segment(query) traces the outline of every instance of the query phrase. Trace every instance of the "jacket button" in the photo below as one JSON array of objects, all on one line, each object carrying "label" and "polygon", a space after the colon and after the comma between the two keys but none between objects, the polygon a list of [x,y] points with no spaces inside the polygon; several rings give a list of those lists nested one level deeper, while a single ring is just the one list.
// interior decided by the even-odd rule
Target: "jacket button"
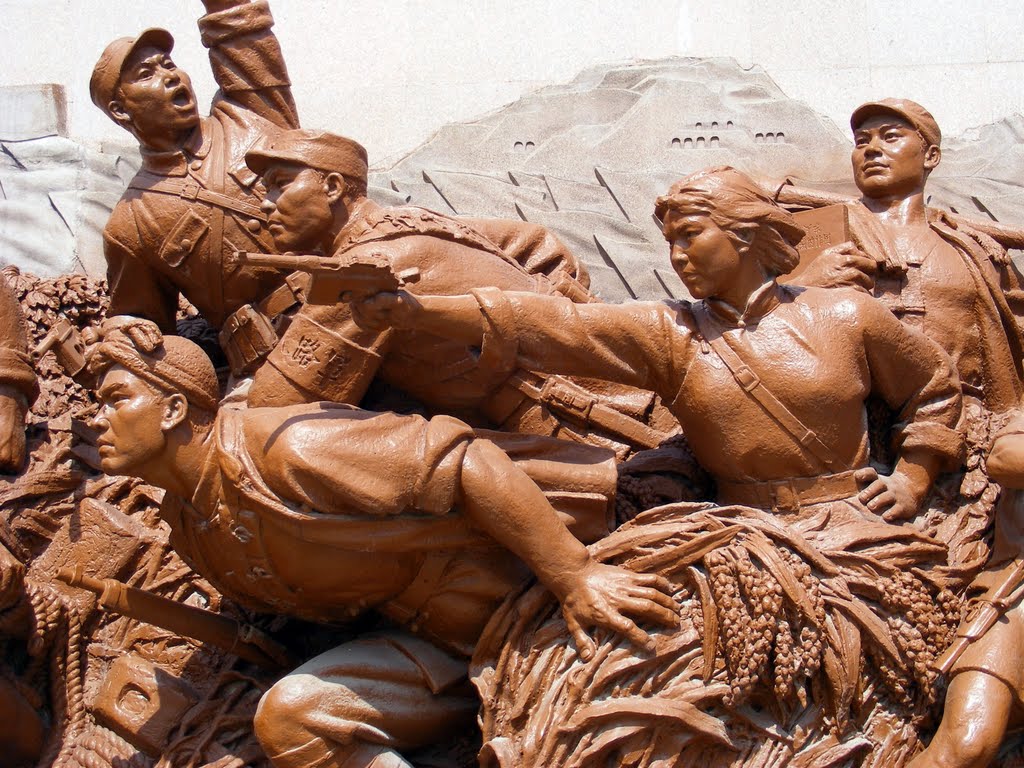
[{"label": "jacket button", "polygon": [[202,167],[202,161],[197,159],[191,162],[190,165],[191,170],[196,171],[200,170]]},{"label": "jacket button", "polygon": [[262,222],[254,218],[250,219],[246,222],[246,226],[249,231],[254,234],[259,233],[262,227]]},{"label": "jacket button", "polygon": [[192,241],[187,238],[180,240],[180,245],[182,249],[186,250],[190,250],[192,246]]}]

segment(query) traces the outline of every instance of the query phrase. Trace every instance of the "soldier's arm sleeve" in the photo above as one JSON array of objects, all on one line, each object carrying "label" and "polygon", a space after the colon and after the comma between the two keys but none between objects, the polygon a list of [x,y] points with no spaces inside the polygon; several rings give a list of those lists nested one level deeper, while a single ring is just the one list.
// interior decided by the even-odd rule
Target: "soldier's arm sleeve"
[{"label": "soldier's arm sleeve", "polygon": [[585,267],[563,242],[545,227],[533,223],[489,218],[461,219],[497,246],[510,258],[532,274],[541,274],[554,278],[559,273],[564,273],[579,283],[586,290],[590,285],[590,277]]},{"label": "soldier's arm sleeve", "polygon": [[483,316],[482,356],[489,353],[491,346],[500,349],[494,356],[514,355],[522,368],[549,373],[591,377],[651,390],[670,398],[675,396],[671,382],[681,375],[679,360],[674,359],[676,349],[674,312],[668,305],[656,302],[638,302],[618,305],[577,304],[566,298],[500,291],[493,289],[473,290]]},{"label": "soldier's arm sleeve", "polygon": [[14,291],[7,281],[0,276],[0,394],[12,395],[17,394],[24,396],[26,403],[31,405],[38,393],[37,381],[34,368],[28,352],[28,336],[24,316]]},{"label": "soldier's arm sleeve", "polygon": [[960,427],[962,415],[962,400],[960,383],[950,358],[939,346],[919,332],[904,325],[882,305],[869,297],[854,293],[861,315],[866,358],[870,372],[873,391],[884,399],[898,414],[898,422],[894,428],[893,442],[900,452],[922,451],[937,457],[942,468],[951,470],[960,464],[964,447],[964,437]]},{"label": "soldier's arm sleeve", "polygon": [[212,70],[221,92],[217,98],[226,98],[283,128],[298,128],[299,122],[287,70],[279,43],[272,31],[273,21],[267,0],[226,0],[210,6],[225,6],[218,10],[212,10],[200,19],[199,24],[203,45],[208,48]]},{"label": "soldier's arm sleeve", "polygon": [[140,260],[138,256],[108,232],[104,233],[104,252],[107,263],[107,276],[110,298],[107,316],[130,315],[147,319],[156,323],[164,333],[175,333],[178,301],[178,290],[163,276]]}]

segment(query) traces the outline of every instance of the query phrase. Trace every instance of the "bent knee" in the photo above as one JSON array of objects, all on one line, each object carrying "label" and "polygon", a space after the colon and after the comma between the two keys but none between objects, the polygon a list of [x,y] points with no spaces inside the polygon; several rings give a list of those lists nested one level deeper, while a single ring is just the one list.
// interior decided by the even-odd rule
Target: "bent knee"
[{"label": "bent knee", "polygon": [[972,721],[962,721],[953,725],[943,725],[936,734],[928,748],[927,753],[930,759],[927,765],[937,768],[987,768],[998,752],[1003,736],[1003,729],[993,725],[983,717]]},{"label": "bent knee", "polygon": [[254,717],[254,733],[268,755],[277,755],[296,749],[308,743],[313,737],[305,724],[315,705],[307,680],[302,675],[290,675],[281,679],[266,692],[261,699]]}]

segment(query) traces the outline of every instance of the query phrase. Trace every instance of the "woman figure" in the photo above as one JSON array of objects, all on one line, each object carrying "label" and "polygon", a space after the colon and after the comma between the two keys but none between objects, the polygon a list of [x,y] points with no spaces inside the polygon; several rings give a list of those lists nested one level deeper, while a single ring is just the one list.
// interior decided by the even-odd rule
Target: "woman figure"
[{"label": "woman figure", "polygon": [[[946,355],[869,296],[853,289],[826,290],[779,285],[775,279],[796,267],[801,228],[745,175],[728,167],[687,176],[656,202],[674,268],[696,301],[577,305],[564,300],[483,289],[463,298],[381,294],[356,308],[361,322],[420,328],[482,346],[502,345],[501,353],[528,369],[606,379],[657,391],[681,423],[697,460],[716,480],[718,506],[676,505],[640,515],[630,528],[675,517],[683,541],[732,527],[736,532],[700,559],[665,566],[691,599],[694,624],[704,630],[704,680],[727,680],[730,691],[714,705],[726,711],[753,700],[797,712],[813,697],[826,713],[817,725],[819,735],[842,732],[851,715],[891,699],[904,715],[924,713],[934,701],[934,672],[928,664],[945,647],[956,606],[930,568],[946,559],[943,546],[905,520],[913,517],[939,471],[959,465],[963,439],[957,428],[962,410],[959,383]],[[888,475],[871,469],[865,400],[874,393],[899,415],[892,437],[898,459]],[[884,684],[862,701],[861,672],[868,672]],[[890,753],[878,764],[899,765],[903,760]],[[647,685],[642,695],[671,695]],[[823,685],[810,685],[821,669]]]}]

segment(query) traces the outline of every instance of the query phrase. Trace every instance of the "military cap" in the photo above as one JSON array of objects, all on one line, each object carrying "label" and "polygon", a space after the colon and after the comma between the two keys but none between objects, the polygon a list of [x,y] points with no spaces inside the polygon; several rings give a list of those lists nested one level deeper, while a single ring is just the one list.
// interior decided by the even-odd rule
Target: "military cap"
[{"label": "military cap", "polygon": [[941,131],[933,116],[921,105],[909,99],[886,98],[876,101],[868,102],[855,109],[850,118],[851,128],[855,131],[868,118],[879,115],[893,115],[900,118],[915,128],[928,145],[940,146],[941,140]]},{"label": "military cap", "polygon": [[354,140],[333,133],[295,129],[264,136],[246,155],[246,164],[256,173],[262,175],[270,164],[277,162],[291,163],[330,173],[338,173],[366,182],[368,168],[367,153],[364,147]]},{"label": "military cap", "polygon": [[123,37],[113,41],[105,48],[93,70],[90,80],[90,93],[92,102],[110,117],[108,105],[114,99],[120,80],[124,64],[134,51],[139,47],[149,45],[168,53],[173,49],[174,41],[169,31],[159,28],[149,28],[136,37]]}]

